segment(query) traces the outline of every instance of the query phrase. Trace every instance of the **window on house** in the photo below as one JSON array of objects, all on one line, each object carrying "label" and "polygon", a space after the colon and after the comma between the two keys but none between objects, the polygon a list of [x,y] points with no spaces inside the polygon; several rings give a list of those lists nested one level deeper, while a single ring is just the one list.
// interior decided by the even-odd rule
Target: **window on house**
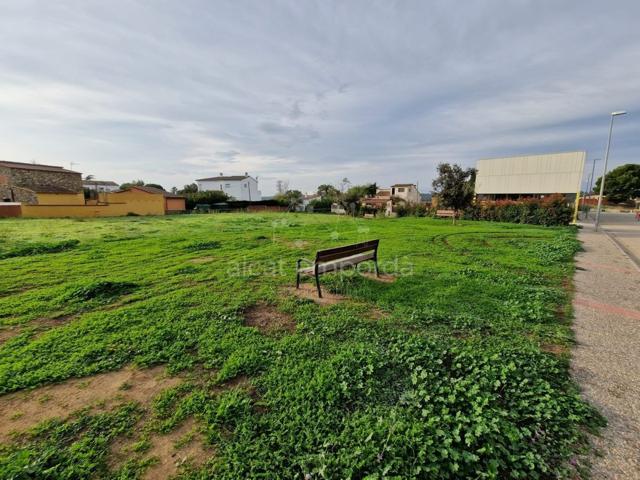
[{"label": "window on house", "polygon": [[244,188],[247,188],[248,184],[246,182],[244,185]]},{"label": "window on house", "polygon": [[403,187],[400,187],[396,190],[400,193],[405,191],[405,188]]},{"label": "window on house", "polygon": [[225,188],[230,188],[231,186],[231,184],[227,183],[226,185],[225,183]]}]

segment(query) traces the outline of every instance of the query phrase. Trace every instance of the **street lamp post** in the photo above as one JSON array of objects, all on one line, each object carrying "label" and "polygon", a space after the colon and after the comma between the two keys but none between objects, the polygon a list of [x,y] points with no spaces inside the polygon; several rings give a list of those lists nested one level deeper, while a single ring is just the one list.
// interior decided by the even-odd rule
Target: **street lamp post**
[{"label": "street lamp post", "polygon": [[603,194],[604,190],[606,173],[611,142],[613,122],[615,116],[625,115],[627,111],[617,111],[611,113],[610,126],[607,145],[605,154],[603,170],[599,195],[596,213],[595,224],[595,231],[598,231],[600,217]]}]

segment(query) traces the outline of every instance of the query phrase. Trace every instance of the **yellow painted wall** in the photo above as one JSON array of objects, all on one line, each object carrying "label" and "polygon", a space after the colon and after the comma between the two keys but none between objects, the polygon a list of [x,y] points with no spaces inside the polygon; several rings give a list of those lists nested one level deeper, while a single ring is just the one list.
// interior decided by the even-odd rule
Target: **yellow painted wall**
[{"label": "yellow painted wall", "polygon": [[22,205],[22,217],[50,218],[59,217],[100,217],[123,216],[130,212],[137,213],[140,215],[145,215],[145,213],[134,212],[130,205],[113,203],[106,205]]},{"label": "yellow painted wall", "polygon": [[[100,217],[123,216],[132,213],[139,215],[165,215],[165,197],[160,194],[153,194],[137,190],[130,191],[107,193],[103,199],[109,203],[98,205],[85,205],[82,192],[77,199],[74,195],[67,195],[67,200],[71,196],[74,203],[78,202],[78,198],[83,198],[81,203],[76,203],[56,204],[51,202],[57,200],[40,196],[52,194],[38,194],[39,205],[22,205],[22,217],[40,217],[44,218],[63,217]],[[50,202],[45,205],[45,201]]]},{"label": "yellow painted wall", "polygon": [[38,204],[43,205],[84,205],[85,201],[83,192],[72,194],[74,193],[37,193]]},{"label": "yellow painted wall", "polygon": [[128,191],[108,193],[106,195],[107,202],[126,203],[129,207],[129,211],[141,215],[165,215],[165,199],[163,195],[159,194],[153,194],[138,190],[133,189]]}]

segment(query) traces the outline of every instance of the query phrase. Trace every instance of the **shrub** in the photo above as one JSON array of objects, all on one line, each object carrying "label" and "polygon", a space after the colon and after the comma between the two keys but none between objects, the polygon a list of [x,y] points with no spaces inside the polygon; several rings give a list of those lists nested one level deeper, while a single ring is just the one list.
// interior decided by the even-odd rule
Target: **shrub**
[{"label": "shrub", "polygon": [[409,204],[401,203],[396,206],[395,210],[399,218],[400,217],[411,216],[419,217],[423,217],[429,214],[429,209],[427,205],[421,203],[417,204]]},{"label": "shrub", "polygon": [[530,199],[519,201],[506,200],[480,203],[463,210],[463,219],[482,220],[550,226],[567,225],[571,222],[573,213],[572,208],[562,196],[554,196],[547,199]]},{"label": "shrub", "polygon": [[56,253],[68,250],[76,247],[80,242],[74,239],[68,240],[57,242],[42,242],[26,243],[13,248],[14,249],[4,252],[0,252],[0,260],[5,258],[18,257],[51,253]]},{"label": "shrub", "polygon": [[197,192],[193,192],[185,193],[184,195],[186,199],[186,206],[187,210],[193,210],[197,204],[211,204],[225,202],[229,200],[229,198],[224,192],[218,191],[199,191]]},{"label": "shrub", "polygon": [[132,292],[137,286],[134,282],[120,282],[100,280],[74,287],[67,292],[64,299],[71,301],[87,301],[96,300],[102,302],[108,302],[118,297]]},{"label": "shrub", "polygon": [[203,250],[216,249],[220,247],[220,242],[216,241],[200,241],[188,245],[184,248],[189,251],[199,251]]}]

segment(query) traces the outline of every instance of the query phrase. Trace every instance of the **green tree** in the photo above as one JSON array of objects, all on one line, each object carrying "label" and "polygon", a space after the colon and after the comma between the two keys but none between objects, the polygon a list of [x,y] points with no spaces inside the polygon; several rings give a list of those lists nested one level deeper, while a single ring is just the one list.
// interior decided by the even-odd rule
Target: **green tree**
[{"label": "green tree", "polygon": [[303,202],[303,194],[298,190],[287,190],[284,194],[276,194],[275,199],[284,205],[288,207],[289,211],[295,211]]},{"label": "green tree", "polygon": [[[640,197],[640,164],[625,164],[614,169],[607,173],[604,189],[604,193],[609,201],[616,203],[621,203]],[[594,192],[599,194],[602,177],[599,177],[595,183]]]},{"label": "green tree", "polygon": [[130,182],[126,182],[120,185],[120,190],[124,190],[133,186],[144,186],[145,184],[144,180],[139,179],[138,180],[134,180]]},{"label": "green tree", "polygon": [[[432,183],[434,192],[439,198],[439,204],[444,207],[453,209],[457,212],[470,206],[473,201],[476,171],[474,168],[464,169],[460,166],[456,164],[440,163],[437,168],[438,176]],[[455,216],[453,220],[455,225]]]},{"label": "green tree", "polygon": [[198,187],[196,183],[190,183],[192,184],[184,185],[184,187],[178,192],[181,194],[189,194],[198,192]]},{"label": "green tree", "polygon": [[226,202],[231,199],[224,192],[217,190],[213,191],[201,191],[182,193],[181,194],[185,196],[186,200],[186,206],[188,210],[192,210],[197,204],[206,204],[211,205],[217,203],[222,203]]},{"label": "green tree", "polygon": [[153,183],[149,183],[145,185],[145,186],[162,190],[164,191],[165,190],[164,187],[158,184]]},{"label": "green tree", "polygon": [[324,199],[336,200],[340,192],[333,185],[327,184],[323,184],[317,187],[317,194],[321,196]]},{"label": "green tree", "polygon": [[366,192],[368,196],[375,196],[378,188],[376,183],[374,182],[375,183],[368,184],[367,188],[367,192]]},{"label": "green tree", "polygon": [[349,188],[343,195],[343,204],[347,205],[353,203],[359,204],[360,200],[368,195],[370,191],[370,185],[354,185]]}]

